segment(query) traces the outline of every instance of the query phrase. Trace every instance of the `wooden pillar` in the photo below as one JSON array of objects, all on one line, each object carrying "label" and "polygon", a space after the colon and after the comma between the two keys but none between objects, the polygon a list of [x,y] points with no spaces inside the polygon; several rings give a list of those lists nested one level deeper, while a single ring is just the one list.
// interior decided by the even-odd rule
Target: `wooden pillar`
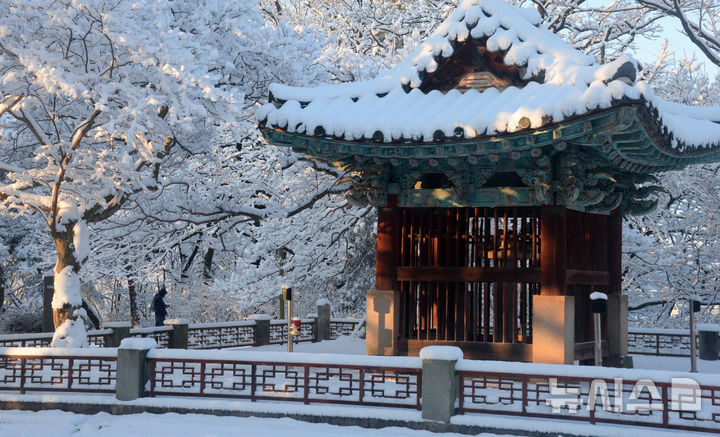
[{"label": "wooden pillar", "polygon": [[616,208],[608,218],[608,230],[607,241],[608,245],[607,252],[607,262],[609,277],[609,282],[607,290],[608,294],[622,294],[622,215],[620,208]]},{"label": "wooden pillar", "polygon": [[607,291],[609,293],[607,319],[606,325],[609,349],[606,353],[610,356],[604,361],[605,365],[621,367],[632,367],[632,359],[626,356],[628,352],[628,297],[622,294],[622,211],[617,207],[608,218],[607,261],[609,280]]},{"label": "wooden pillar", "polygon": [[397,267],[400,261],[400,250],[401,214],[399,208],[397,208],[397,195],[388,195],[388,207],[382,207],[378,209],[377,243],[376,266],[376,289],[381,290],[397,290]]},{"label": "wooden pillar", "polygon": [[378,214],[376,267],[376,288],[367,292],[366,354],[371,355],[394,355],[398,353],[400,326],[399,289],[397,278],[397,267],[400,263],[401,223],[401,214],[397,206],[397,195],[389,195],[388,200],[388,207],[379,208]]},{"label": "wooden pillar", "polygon": [[567,294],[567,233],[566,210],[564,206],[551,205],[541,207],[541,225],[540,268],[541,272],[540,295],[533,296],[533,362],[563,364],[572,364],[574,360],[575,330],[575,298]]},{"label": "wooden pillar", "polygon": [[541,207],[541,242],[540,255],[541,283],[540,294],[546,296],[563,296],[567,295],[566,275],[567,271],[567,242],[566,219],[566,208],[562,206],[553,205]]}]

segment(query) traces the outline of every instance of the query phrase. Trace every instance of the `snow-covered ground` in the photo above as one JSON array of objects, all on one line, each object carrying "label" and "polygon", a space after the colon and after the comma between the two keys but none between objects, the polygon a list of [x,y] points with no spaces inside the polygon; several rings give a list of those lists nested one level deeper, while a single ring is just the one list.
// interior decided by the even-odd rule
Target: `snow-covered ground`
[{"label": "snow-covered ground", "polygon": [[[345,354],[365,354],[365,340],[348,336],[344,336],[334,340],[315,343],[307,342],[299,343],[294,345],[294,352],[330,353]],[[638,369],[679,371],[686,372],[690,370],[690,361],[688,357],[662,357],[646,355],[633,355],[634,367]],[[720,373],[720,360],[716,361],[707,361],[698,359],[698,369],[700,373]],[[287,351],[287,346],[283,344],[276,344],[267,346],[238,348],[239,349],[248,350]]]},{"label": "snow-covered ground", "polygon": [[[342,427],[335,425],[309,423],[286,418],[259,418],[223,417],[195,414],[152,414],[148,413],[119,416],[102,413],[94,415],[83,415],[58,411],[45,411],[35,412],[34,411],[0,411],[0,436],[27,437],[33,436],[54,437],[124,437],[133,436],[154,437],[231,437],[238,436],[271,437],[289,436],[298,437],[333,437],[342,435],[368,437],[460,437],[462,434],[450,433],[438,434],[430,432],[397,427],[376,429],[368,429],[355,426]],[[498,436],[495,434],[480,434],[480,436]]]},{"label": "snow-covered ground", "polygon": [[[294,344],[293,349],[294,352],[326,353],[345,354],[365,354],[366,347],[364,339],[348,336],[342,336],[335,340],[325,341],[313,343],[314,342],[303,342]],[[272,345],[253,347],[254,346],[235,348],[237,349],[259,351],[287,351],[287,344],[272,344]]]}]

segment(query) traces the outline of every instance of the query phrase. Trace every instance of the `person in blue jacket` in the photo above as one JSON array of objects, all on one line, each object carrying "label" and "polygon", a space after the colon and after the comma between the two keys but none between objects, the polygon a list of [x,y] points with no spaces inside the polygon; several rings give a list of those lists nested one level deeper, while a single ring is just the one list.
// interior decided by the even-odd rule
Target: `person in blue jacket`
[{"label": "person in blue jacket", "polygon": [[167,295],[167,291],[165,287],[162,287],[156,294],[153,299],[153,309],[155,313],[155,326],[163,326],[163,323],[167,315],[167,306],[163,299]]}]

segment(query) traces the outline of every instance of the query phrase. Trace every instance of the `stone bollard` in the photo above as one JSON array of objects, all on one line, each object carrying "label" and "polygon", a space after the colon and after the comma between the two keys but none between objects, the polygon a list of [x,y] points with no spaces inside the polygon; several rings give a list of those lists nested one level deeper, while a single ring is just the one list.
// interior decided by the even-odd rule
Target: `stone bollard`
[{"label": "stone bollard", "polygon": [[420,351],[420,357],[422,361],[422,418],[449,423],[455,411],[455,402],[458,396],[455,369],[457,362],[463,358],[462,350],[456,347],[446,346],[427,346]]},{"label": "stone bollard", "polygon": [[128,338],[130,335],[131,322],[115,321],[113,322],[104,322],[101,326],[105,329],[111,329],[112,333],[108,336],[105,337],[105,342],[104,346],[107,347],[115,348],[119,347],[123,339]]},{"label": "stone bollard", "polygon": [[185,319],[168,319],[164,321],[164,326],[170,326],[174,329],[171,333],[168,347],[172,349],[187,349],[188,345],[188,336],[189,320]]},{"label": "stone bollard", "polygon": [[718,356],[720,348],[720,324],[700,324],[697,326],[699,341],[699,358],[703,360],[715,361],[718,360]]},{"label": "stone bollard", "polygon": [[126,401],[134,400],[145,395],[145,385],[149,377],[146,358],[149,351],[157,347],[157,343],[154,339],[144,338],[125,338],[121,343],[118,349],[117,362],[116,385],[116,399]]},{"label": "stone bollard", "polygon": [[317,333],[317,337],[316,337],[318,341],[331,340],[331,329],[330,325],[331,313],[331,305],[329,300],[325,299],[321,299],[317,301],[317,321],[316,325]]},{"label": "stone bollard", "polygon": [[255,322],[254,334],[255,346],[261,346],[270,344],[270,324],[271,316],[267,314],[257,314],[255,315],[251,315],[249,318]]}]

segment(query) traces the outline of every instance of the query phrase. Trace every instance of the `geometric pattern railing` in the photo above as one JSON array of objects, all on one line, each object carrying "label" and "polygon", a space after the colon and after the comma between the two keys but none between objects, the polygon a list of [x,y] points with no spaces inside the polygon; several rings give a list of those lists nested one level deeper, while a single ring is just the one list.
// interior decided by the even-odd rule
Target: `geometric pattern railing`
[{"label": "geometric pattern railing", "polygon": [[150,396],[167,395],[213,397],[259,400],[286,401],[309,403],[329,403],[411,408],[420,409],[421,368],[409,368],[377,367],[355,365],[273,362],[260,362],[206,359],[162,358],[150,358]]},{"label": "geometric pattern railing", "polygon": [[[18,334],[4,335],[0,336],[0,347],[49,347],[52,341],[53,333],[29,333],[25,334]],[[113,330],[107,329],[87,331],[88,345],[96,347],[104,347],[105,343],[105,338],[111,334]]]},{"label": "geometric pattern railing", "polygon": [[[287,342],[287,320],[272,320],[270,323],[270,335],[269,344],[282,344]],[[296,342],[300,342],[313,341],[315,338],[315,327],[314,319],[302,319],[299,335],[295,338]]]},{"label": "geometric pattern railing", "polygon": [[[206,349],[248,346],[254,344],[254,321],[230,322],[202,324],[190,324],[188,332],[188,349]],[[690,337],[688,331],[674,330],[630,328],[628,335],[628,349],[630,354],[684,357],[690,357]],[[0,347],[49,347],[53,336],[53,333],[30,333],[24,334],[0,335]],[[160,348],[168,347],[172,327],[157,327],[135,328],[130,330],[130,336],[152,338],[157,341]],[[363,319],[348,319],[332,318],[330,324],[332,340],[340,336],[352,334]],[[287,326],[285,320],[272,320],[270,327],[270,344],[285,343],[287,338]],[[89,346],[104,347],[106,337],[113,332],[109,329],[87,331]],[[314,319],[303,319],[298,341],[312,341],[314,337]]]},{"label": "geometric pattern railing", "polygon": [[[637,370],[615,369],[609,377],[609,369],[511,363],[491,363],[464,359],[456,365],[459,397],[455,414],[482,413],[581,421],[592,423],[611,423],[685,430],[720,432],[720,384],[709,375],[656,371],[646,375]],[[329,403],[421,409],[422,367],[418,358],[350,356],[318,359],[317,355],[297,353],[216,351],[187,351],[155,349],[149,352],[147,362],[150,373],[146,394],[152,396],[181,396],[300,402],[307,404]],[[117,376],[117,349],[2,348],[0,352],[0,389],[24,393],[32,391],[114,393]]]},{"label": "geometric pattern railing", "polygon": [[630,354],[663,356],[686,357],[690,357],[690,336],[689,331],[677,330],[669,330],[631,329],[628,333],[628,350]]},{"label": "geometric pattern railing", "polygon": [[0,355],[0,390],[10,390],[22,393],[29,391],[52,391],[75,392],[110,393],[115,392],[116,370],[116,361],[115,350],[108,350],[106,356],[84,354],[82,349],[74,349],[69,356],[54,356],[47,352],[45,356],[29,353]]},{"label": "geometric pattern railing", "polygon": [[159,348],[165,348],[169,347],[170,338],[173,328],[169,326],[163,326],[159,327],[136,328],[130,329],[130,336],[133,337],[148,338],[155,339],[157,343]]},{"label": "geometric pattern railing", "polygon": [[255,345],[255,323],[251,321],[223,325],[217,324],[189,325],[188,333],[188,349],[208,349],[247,346]]},{"label": "geometric pattern railing", "polygon": [[[251,320],[242,321],[201,324],[190,324],[188,328],[188,349],[208,349],[250,346],[255,344],[254,334],[255,322]],[[29,333],[25,334],[0,335],[0,347],[49,347],[53,337],[53,333]],[[173,330],[171,326],[130,328],[130,337],[154,338],[160,348],[168,348]],[[362,319],[331,319],[330,326],[332,339],[352,333]],[[281,344],[287,342],[287,323],[283,320],[271,320],[270,325],[270,344]],[[106,346],[106,340],[112,333],[112,329],[88,330],[88,344],[93,347],[102,347]],[[302,319],[300,334],[295,340],[300,342],[313,341],[315,337],[315,319]]]},{"label": "geometric pattern railing", "polygon": [[28,333],[26,334],[13,334],[0,336],[0,347],[49,347],[52,341],[53,333]]},{"label": "geometric pattern railing", "polygon": [[456,414],[484,413],[585,421],[592,423],[613,423],[689,430],[720,431],[720,384],[713,386],[700,386],[699,392],[689,393],[701,396],[701,406],[698,411],[690,411],[682,407],[691,401],[680,392],[673,395],[670,382],[655,382],[650,384],[648,380],[610,379],[570,376],[555,376],[512,373],[458,370],[460,395]]},{"label": "geometric pattern railing", "polygon": [[331,339],[336,339],[341,336],[348,336],[354,333],[354,332],[357,327],[362,321],[361,319],[331,319],[330,323]]},{"label": "geometric pattern railing", "polygon": [[112,329],[102,329],[100,330],[91,330],[87,332],[88,344],[95,347],[105,347],[105,339],[112,334]]}]

